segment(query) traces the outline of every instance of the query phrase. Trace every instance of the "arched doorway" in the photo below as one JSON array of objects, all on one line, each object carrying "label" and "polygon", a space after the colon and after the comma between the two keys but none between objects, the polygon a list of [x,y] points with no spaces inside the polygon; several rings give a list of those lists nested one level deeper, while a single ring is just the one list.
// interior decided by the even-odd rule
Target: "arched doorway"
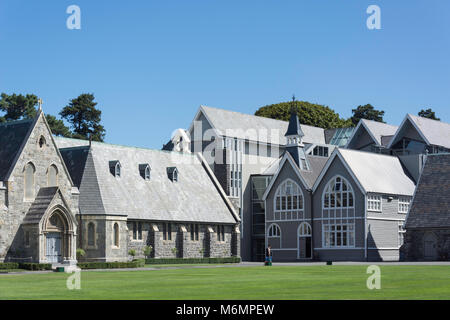
[{"label": "arched doorway", "polygon": [[298,252],[297,257],[300,259],[311,259],[312,257],[312,233],[310,224],[306,222],[302,222],[299,226],[297,234],[298,234]]},{"label": "arched doorway", "polygon": [[438,258],[437,243],[437,237],[434,233],[430,232],[425,234],[424,239],[424,258],[427,260],[437,260]]},{"label": "arched doorway", "polygon": [[44,240],[44,247],[43,245],[45,260],[49,263],[60,263],[71,259],[73,255],[73,237],[74,235],[73,228],[66,217],[66,214],[60,209],[56,209],[49,214],[47,219],[44,220],[43,230]]}]

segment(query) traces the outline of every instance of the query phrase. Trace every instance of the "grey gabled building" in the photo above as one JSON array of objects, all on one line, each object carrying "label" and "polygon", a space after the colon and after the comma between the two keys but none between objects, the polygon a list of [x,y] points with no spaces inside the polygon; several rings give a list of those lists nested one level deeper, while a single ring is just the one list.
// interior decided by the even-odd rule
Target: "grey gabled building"
[{"label": "grey gabled building", "polygon": [[411,207],[406,220],[406,226],[405,243],[402,251],[406,260],[448,260],[450,257],[450,154],[426,155],[425,165],[419,181]]},{"label": "grey gabled building", "polygon": [[278,168],[264,194],[265,207],[266,245],[271,245],[274,253],[274,260],[282,261],[311,260],[398,260],[400,247],[402,243],[403,226],[408,206],[415,188],[414,183],[408,176],[397,157],[367,152],[336,148],[328,159],[305,155],[302,131],[294,129],[298,127],[297,116],[294,112],[291,116],[291,124],[286,133],[288,141],[287,150],[281,159]]}]

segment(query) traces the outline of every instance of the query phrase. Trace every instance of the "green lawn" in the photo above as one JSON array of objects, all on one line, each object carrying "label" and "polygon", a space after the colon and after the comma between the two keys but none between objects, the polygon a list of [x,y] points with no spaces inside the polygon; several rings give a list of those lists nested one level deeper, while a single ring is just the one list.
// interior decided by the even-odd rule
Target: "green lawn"
[{"label": "green lawn", "polygon": [[381,290],[368,290],[366,286],[367,275],[365,266],[274,266],[272,267],[239,267],[193,268],[147,271],[81,272],[81,290],[68,290],[65,285],[68,274],[62,273],[8,275],[0,275],[0,299],[450,299],[450,266],[381,266]]}]

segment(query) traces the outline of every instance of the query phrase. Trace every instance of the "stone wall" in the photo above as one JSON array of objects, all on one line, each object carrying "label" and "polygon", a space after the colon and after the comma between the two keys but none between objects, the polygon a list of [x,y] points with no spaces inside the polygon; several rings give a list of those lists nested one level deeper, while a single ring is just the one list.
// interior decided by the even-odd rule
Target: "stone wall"
[{"label": "stone wall", "polygon": [[401,248],[401,253],[400,255],[402,260],[411,261],[415,261],[426,260],[426,257],[424,255],[424,236],[428,233],[432,232],[437,238],[437,260],[450,260],[450,228],[443,228],[441,229],[407,229],[405,235],[405,239],[404,244]]},{"label": "stone wall", "polygon": [[[48,170],[51,165],[56,166],[58,171],[58,185],[69,208],[73,215],[78,214],[78,202],[76,196],[77,191],[73,186],[55,145],[53,144],[51,134],[46,125],[41,114],[37,120],[35,125],[12,171],[8,181],[0,186],[0,212],[4,213],[0,219],[0,261],[7,260],[18,260],[31,257],[33,261],[37,261],[40,257],[37,257],[36,248],[25,247],[24,238],[24,232],[20,230],[22,222],[34,199],[28,200],[24,198],[25,183],[24,178],[24,170],[27,163],[32,162],[35,168],[34,181],[34,195],[36,196],[40,188],[48,186]],[[42,136],[46,140],[41,148],[39,141]],[[37,242],[32,241],[32,245],[37,247]]]}]

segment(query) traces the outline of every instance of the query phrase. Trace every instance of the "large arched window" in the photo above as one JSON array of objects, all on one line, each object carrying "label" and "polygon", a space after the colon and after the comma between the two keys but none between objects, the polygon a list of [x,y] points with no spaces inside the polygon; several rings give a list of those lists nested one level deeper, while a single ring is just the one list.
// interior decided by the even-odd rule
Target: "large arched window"
[{"label": "large arched window", "polygon": [[274,220],[299,220],[304,219],[304,200],[302,191],[299,185],[290,179],[286,179],[278,188],[275,194],[274,215]]},{"label": "large arched window", "polygon": [[114,246],[119,247],[120,241],[119,237],[120,237],[119,231],[119,227],[118,223],[115,223],[114,226],[114,231],[113,229],[114,235]]},{"label": "large arched window", "polygon": [[56,166],[55,165],[51,165],[48,170],[47,175],[48,185],[49,187],[54,186],[58,186],[58,170]]},{"label": "large arched window", "polygon": [[354,247],[355,243],[355,214],[354,193],[351,184],[344,178],[340,176],[336,176],[329,180],[328,184],[325,186],[322,197],[322,247]]},{"label": "large arched window", "polygon": [[25,192],[24,196],[25,200],[32,200],[34,199],[35,187],[35,166],[30,162],[26,164],[24,172],[25,174],[24,176]]},{"label": "large arched window", "polygon": [[268,238],[277,238],[281,237],[281,231],[280,227],[276,224],[271,224],[268,229]]},{"label": "large arched window", "polygon": [[88,246],[95,246],[95,226],[93,222],[90,222],[88,225]]}]

